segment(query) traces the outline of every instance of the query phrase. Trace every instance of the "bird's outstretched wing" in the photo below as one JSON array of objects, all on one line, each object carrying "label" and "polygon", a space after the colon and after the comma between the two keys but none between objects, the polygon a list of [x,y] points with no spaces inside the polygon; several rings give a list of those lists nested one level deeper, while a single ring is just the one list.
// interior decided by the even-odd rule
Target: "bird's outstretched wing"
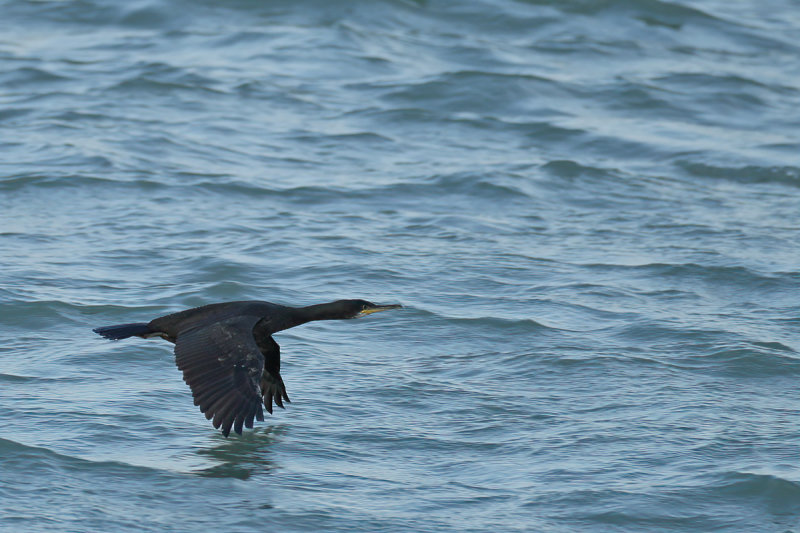
[{"label": "bird's outstretched wing", "polygon": [[213,419],[214,428],[221,428],[223,435],[228,436],[232,427],[236,433],[242,434],[242,426],[252,428],[254,419],[263,420],[259,380],[264,372],[264,358],[253,336],[253,328],[259,317],[241,316],[198,327],[179,333],[175,346],[176,364],[183,373],[184,380],[191,388],[195,403],[208,419]]},{"label": "bird's outstretched wing", "polygon": [[283,381],[280,374],[280,350],[279,346],[270,335],[259,340],[259,346],[264,357],[264,370],[261,379],[261,391],[263,398],[264,405],[269,413],[273,412],[272,405],[273,399],[279,407],[283,408],[283,400],[290,403]]}]

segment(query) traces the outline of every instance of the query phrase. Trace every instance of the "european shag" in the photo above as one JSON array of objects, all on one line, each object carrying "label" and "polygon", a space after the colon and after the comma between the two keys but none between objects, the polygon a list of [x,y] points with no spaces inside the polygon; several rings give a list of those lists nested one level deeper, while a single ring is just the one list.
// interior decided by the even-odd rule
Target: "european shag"
[{"label": "european shag", "polygon": [[206,305],[157,318],[147,323],[132,323],[97,328],[92,331],[108,339],[116,340],[136,336],[143,338],[161,337],[175,344],[176,363],[192,392],[194,402],[206,416],[227,437],[232,429],[240,435],[243,427],[252,428],[254,419],[264,421],[262,402],[268,412],[272,414],[272,402],[283,408],[283,401],[290,402],[280,372],[280,348],[271,334],[315,320],[350,319],[389,309],[399,308],[401,305],[379,305],[356,299],[295,308],[262,301],[244,301]]}]

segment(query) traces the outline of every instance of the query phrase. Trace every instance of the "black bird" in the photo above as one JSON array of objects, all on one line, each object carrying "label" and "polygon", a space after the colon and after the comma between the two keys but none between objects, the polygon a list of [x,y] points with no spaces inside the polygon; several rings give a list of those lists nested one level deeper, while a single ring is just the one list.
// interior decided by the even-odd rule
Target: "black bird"
[{"label": "black bird", "polygon": [[283,409],[283,400],[290,402],[280,372],[280,348],[272,337],[274,333],[315,320],[350,319],[389,309],[400,308],[400,305],[377,305],[364,300],[354,299],[296,308],[263,301],[246,301],[212,304],[183,311],[157,318],[147,323],[132,323],[97,328],[92,331],[108,339],[116,340],[136,336],[143,338],[161,337],[175,344],[176,363],[193,394],[194,402],[206,416],[227,437],[232,429],[241,435],[243,426],[252,429],[254,418],[263,422],[262,402],[270,414],[273,401]]}]

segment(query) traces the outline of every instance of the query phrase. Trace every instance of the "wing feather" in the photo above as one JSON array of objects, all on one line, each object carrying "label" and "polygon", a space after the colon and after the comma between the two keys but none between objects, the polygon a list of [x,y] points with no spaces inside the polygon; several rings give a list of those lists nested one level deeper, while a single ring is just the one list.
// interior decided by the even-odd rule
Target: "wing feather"
[{"label": "wing feather", "polygon": [[265,364],[263,373],[261,377],[260,386],[264,406],[271,415],[273,411],[272,405],[273,400],[279,407],[284,408],[282,400],[283,399],[290,403],[280,372],[280,347],[271,336],[267,336],[258,339],[258,345],[264,357]]},{"label": "wing feather", "polygon": [[244,426],[249,429],[253,427],[254,419],[256,415],[256,412],[257,406],[256,406],[249,412],[244,422]]},{"label": "wing feather", "polygon": [[[194,402],[217,429],[221,427],[223,435],[227,437],[231,429],[241,434],[242,425],[250,415],[256,416],[261,403],[260,379],[264,372],[264,357],[253,336],[253,328],[260,318],[255,316],[241,316],[179,333],[175,347],[176,363],[193,394]],[[236,423],[240,418],[243,423]]]}]

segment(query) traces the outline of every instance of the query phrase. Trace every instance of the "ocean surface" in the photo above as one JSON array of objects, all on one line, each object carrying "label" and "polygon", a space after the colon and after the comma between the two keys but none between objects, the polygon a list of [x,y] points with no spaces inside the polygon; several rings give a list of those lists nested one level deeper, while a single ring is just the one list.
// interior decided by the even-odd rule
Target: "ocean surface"
[{"label": "ocean surface", "polygon": [[[800,532],[800,4],[795,0],[262,1],[256,0],[0,0],[0,530],[12,532],[580,532]],[[107,341],[91,332],[96,326],[140,321],[211,302],[252,299],[302,306],[341,298],[404,304],[404,309],[355,320],[311,323],[276,335],[291,404],[241,436],[223,437],[199,412],[175,365],[170,344],[160,340]]]}]

